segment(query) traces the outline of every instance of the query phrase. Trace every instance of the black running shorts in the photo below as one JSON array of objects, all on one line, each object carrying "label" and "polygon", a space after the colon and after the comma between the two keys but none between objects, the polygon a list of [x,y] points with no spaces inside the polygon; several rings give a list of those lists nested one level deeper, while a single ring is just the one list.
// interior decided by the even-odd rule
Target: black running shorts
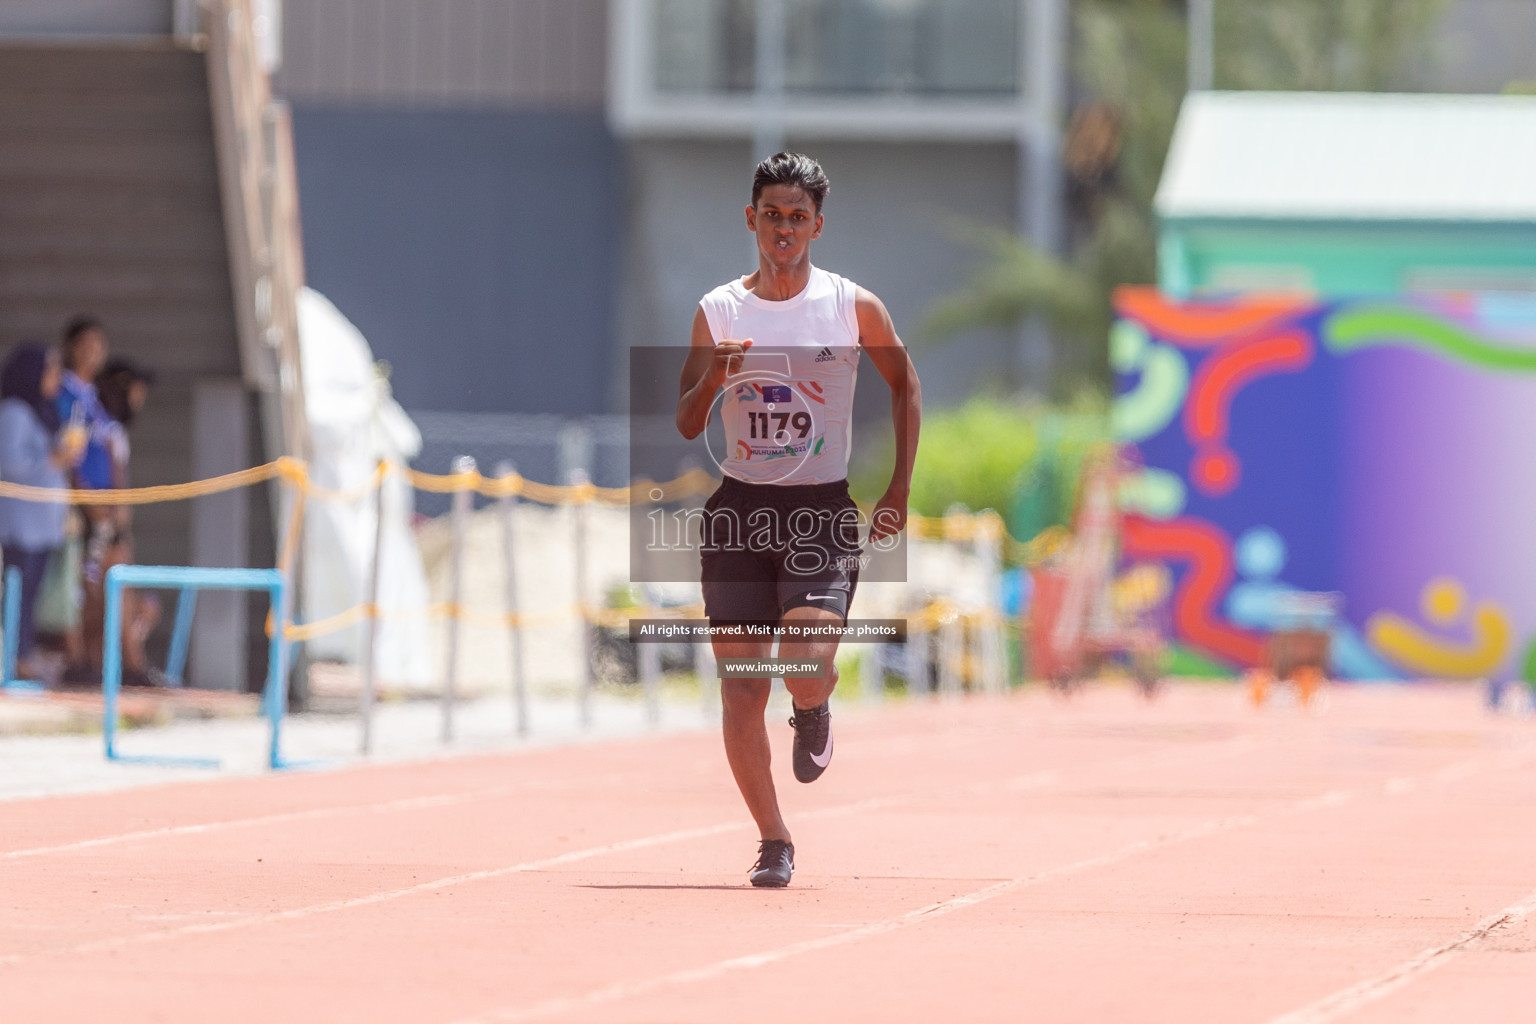
[{"label": "black running shorts", "polygon": [[702,585],[706,614],[713,623],[778,623],[791,607],[819,607],[836,612],[845,622],[856,586],[860,561],[857,508],[849,495],[846,481],[809,485],[751,484],[727,477],[707,502],[700,524],[702,548]]}]

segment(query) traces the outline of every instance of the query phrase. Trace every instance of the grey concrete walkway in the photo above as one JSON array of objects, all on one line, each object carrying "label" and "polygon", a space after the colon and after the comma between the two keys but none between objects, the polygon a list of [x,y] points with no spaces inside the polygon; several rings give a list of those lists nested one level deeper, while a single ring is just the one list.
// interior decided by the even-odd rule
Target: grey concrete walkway
[{"label": "grey concrete walkway", "polygon": [[[121,754],[217,757],[222,761],[217,769],[172,765],[107,762],[100,731],[67,735],[0,735],[0,801],[105,790],[266,771],[268,729],[264,719],[243,717],[190,721],[119,731],[117,748]],[[382,704],[376,713],[373,761],[399,761],[584,743],[663,732],[678,732],[718,728],[718,707],[675,698],[661,701],[659,721],[650,722],[643,701],[599,693],[593,696],[591,728],[581,727],[574,698],[536,700],[530,707],[531,735],[523,741],[515,736],[511,701],[505,696],[460,702],[454,714],[455,738],[451,744],[442,744],[442,708],[436,700]],[[356,714],[292,714],[283,724],[283,756],[321,770],[359,763],[360,724]]]}]

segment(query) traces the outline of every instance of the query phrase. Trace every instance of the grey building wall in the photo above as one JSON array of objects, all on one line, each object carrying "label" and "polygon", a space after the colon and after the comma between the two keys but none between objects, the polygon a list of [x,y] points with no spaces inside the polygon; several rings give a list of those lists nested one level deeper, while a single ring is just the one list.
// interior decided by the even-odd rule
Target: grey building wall
[{"label": "grey building wall", "polygon": [[620,151],[603,118],[606,0],[287,0],[283,12],[284,54],[275,85],[293,107],[308,279],[361,327],[378,357],[392,363],[394,392],[407,409],[575,414],[604,412],[611,389],[613,332],[621,222]]},{"label": "grey building wall", "polygon": [[394,394],[407,409],[580,414],[603,411],[609,386],[620,217],[617,150],[600,113],[533,111],[402,111],[299,108],[293,111],[308,279],[360,327],[378,358],[391,362]]},{"label": "grey building wall", "polygon": [[[627,408],[623,349],[632,344],[684,344],[697,298],[726,275],[749,272],[756,262],[742,219],[752,164],[746,140],[615,140],[603,123],[606,3],[602,0],[288,0],[284,7],[284,61],[278,85],[294,105],[309,278],[355,320],[394,370],[393,386],[406,408],[474,412],[597,413]],[[950,235],[956,218],[1011,226],[1018,194],[1016,149],[1009,145],[842,143],[804,144],[826,161],[835,185],[817,261],[869,286],[886,300],[904,336],[916,346],[929,401],[950,402],[991,381],[1015,360],[1013,339],[983,333],[922,347],[918,327],[928,302],[963,283],[977,256]],[[860,405],[882,409],[883,396],[865,392]]]},{"label": "grey building wall", "polygon": [[280,90],[296,103],[330,106],[372,106],[397,109],[431,107],[450,109],[501,107],[600,109],[604,98],[606,0],[285,0],[283,10],[284,60],[277,76]]},{"label": "grey building wall", "polygon": [[3,0],[0,4],[0,36],[53,35],[167,35],[171,33],[173,20],[173,0]]},{"label": "grey building wall", "polygon": [[[978,332],[939,343],[924,338],[920,326],[930,302],[962,285],[980,258],[953,234],[960,221],[1011,227],[1016,199],[1017,149],[1007,144],[929,144],[853,142],[791,142],[822,161],[832,183],[823,235],[812,247],[815,263],[852,279],[881,296],[914,354],[928,404],[956,402],[976,389],[992,387],[1014,359],[1014,341],[1000,333]],[[686,344],[694,310],[701,295],[723,281],[756,270],[755,248],[744,224],[753,164],[747,142],[680,140],[632,141],[628,148],[628,210],[624,297],[619,320],[622,341],[628,345]],[[883,415],[888,405],[884,393],[859,392],[860,415]]]}]

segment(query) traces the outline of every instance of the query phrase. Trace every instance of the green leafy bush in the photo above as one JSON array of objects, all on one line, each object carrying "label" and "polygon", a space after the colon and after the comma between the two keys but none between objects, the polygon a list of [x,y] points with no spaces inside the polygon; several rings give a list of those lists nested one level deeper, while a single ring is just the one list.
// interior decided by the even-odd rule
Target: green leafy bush
[{"label": "green leafy bush", "polygon": [[[1013,538],[1026,541],[1048,526],[1068,524],[1080,465],[1092,447],[1108,438],[1107,407],[1103,397],[1088,393],[1067,406],[1052,406],[993,397],[974,397],[956,408],[925,412],[909,507],[924,516],[942,516],[956,503],[973,512],[991,508],[1003,514]],[[864,501],[876,500],[888,484],[893,455],[889,445],[855,466],[850,479],[855,496]]]}]

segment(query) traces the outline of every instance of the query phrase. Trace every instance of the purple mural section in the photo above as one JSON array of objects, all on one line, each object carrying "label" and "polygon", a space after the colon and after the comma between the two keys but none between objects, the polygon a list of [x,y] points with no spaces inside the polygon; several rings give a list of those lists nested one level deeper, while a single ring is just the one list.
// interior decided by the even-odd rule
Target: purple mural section
[{"label": "purple mural section", "polygon": [[1177,303],[1147,288],[1120,291],[1110,357],[1120,381],[1113,417],[1117,437],[1136,452],[1145,468],[1126,482],[1126,555],[1167,561],[1176,572],[1175,639],[1192,652],[1236,668],[1262,659],[1264,633],[1276,627],[1283,596],[1299,591],[1339,593],[1343,608],[1331,625],[1333,674],[1355,679],[1526,677],[1536,631],[1536,468],[1530,455],[1536,436],[1536,298],[1497,296],[1312,302],[1278,299]]}]

